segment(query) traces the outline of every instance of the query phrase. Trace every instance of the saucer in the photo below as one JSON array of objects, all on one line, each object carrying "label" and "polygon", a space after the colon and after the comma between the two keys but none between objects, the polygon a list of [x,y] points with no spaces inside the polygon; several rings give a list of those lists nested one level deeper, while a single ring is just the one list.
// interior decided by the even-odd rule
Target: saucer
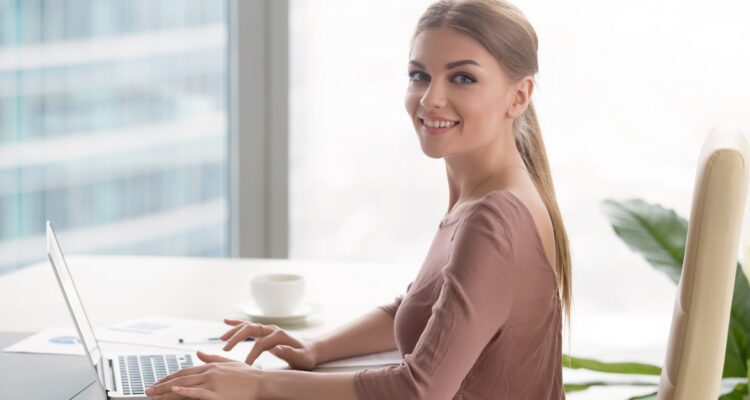
[{"label": "saucer", "polygon": [[253,302],[244,302],[236,305],[243,313],[250,317],[253,321],[266,324],[294,324],[304,322],[306,318],[314,312],[317,308],[317,306],[311,303],[302,303],[293,313],[286,315],[267,315],[260,310]]}]

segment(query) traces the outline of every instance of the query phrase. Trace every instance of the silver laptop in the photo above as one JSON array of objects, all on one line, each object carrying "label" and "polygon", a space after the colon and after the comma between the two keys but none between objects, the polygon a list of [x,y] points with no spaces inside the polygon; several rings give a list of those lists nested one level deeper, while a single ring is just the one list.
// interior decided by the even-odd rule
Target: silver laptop
[{"label": "silver laptop", "polygon": [[189,353],[155,354],[114,355],[111,358],[103,355],[85,311],[49,220],[47,226],[47,250],[50,262],[77,330],[79,337],[98,379],[98,385],[103,395],[110,399],[149,399],[145,394],[145,389],[163,377],[180,369],[193,366],[193,356]]}]

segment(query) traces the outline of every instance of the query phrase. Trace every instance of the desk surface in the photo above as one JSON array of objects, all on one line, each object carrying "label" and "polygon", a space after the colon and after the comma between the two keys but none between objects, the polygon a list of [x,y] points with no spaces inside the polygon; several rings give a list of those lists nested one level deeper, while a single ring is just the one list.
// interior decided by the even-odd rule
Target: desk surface
[{"label": "desk surface", "polygon": [[[234,305],[249,300],[249,279],[253,274],[271,272],[292,272],[304,275],[307,280],[306,299],[321,305],[321,311],[309,317],[307,323],[287,328],[304,336],[315,336],[358,317],[377,306],[391,301],[407,287],[417,274],[419,266],[372,263],[309,262],[292,260],[262,259],[228,259],[110,256],[69,256],[67,260],[92,324],[98,326],[154,314],[219,321],[227,317],[245,317]],[[597,358],[607,361],[644,361],[661,365],[665,352],[669,321],[669,314],[644,317],[604,311],[596,313],[589,302],[578,302],[578,310],[586,310],[573,319],[581,325],[574,329],[572,354]],[[73,326],[70,317],[48,261],[0,276],[0,331],[32,332],[55,326]],[[623,398],[646,392],[646,388],[604,387],[567,395],[571,399]],[[599,375],[583,370],[563,369],[564,382],[577,382],[597,379],[618,380],[607,375]],[[625,331],[636,339],[627,344],[622,339],[612,343],[613,333]]]},{"label": "desk surface", "polygon": [[[254,274],[272,272],[294,272],[306,277],[306,299],[320,305],[320,311],[309,317],[307,323],[292,328],[304,331],[318,331],[330,329],[348,321],[379,305],[393,300],[399,293],[403,293],[417,272],[417,267],[390,264],[370,263],[332,263],[269,259],[228,259],[112,256],[69,256],[67,261],[78,290],[92,324],[98,326],[154,314],[219,321],[227,317],[245,317],[235,305],[249,299],[249,278]],[[71,326],[71,320],[50,266],[48,262],[42,262],[0,277],[0,331],[37,331],[54,326]]]}]

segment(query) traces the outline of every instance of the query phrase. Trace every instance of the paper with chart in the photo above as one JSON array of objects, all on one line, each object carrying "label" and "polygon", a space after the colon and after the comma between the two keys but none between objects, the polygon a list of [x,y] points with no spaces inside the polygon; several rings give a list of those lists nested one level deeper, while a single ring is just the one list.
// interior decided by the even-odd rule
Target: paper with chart
[{"label": "paper with chart", "polygon": [[24,353],[62,354],[67,355],[84,355],[84,350],[78,336],[74,330],[69,328],[52,328],[40,332],[10,346],[4,349],[5,352]]},{"label": "paper with chart", "polygon": [[[222,351],[225,342],[179,344],[179,337],[202,337],[209,338],[221,336],[228,328],[225,324],[211,321],[154,316],[148,316],[95,329],[95,334],[104,354],[132,354],[201,351],[210,354],[217,354],[243,362],[253,346],[254,341],[242,342],[229,352]],[[74,328],[52,328],[44,330],[6,348],[5,352],[84,355],[83,347]],[[338,368],[355,368],[374,367],[399,364],[402,359],[399,351],[392,351],[342,359],[321,364],[315,369]],[[266,369],[287,369],[289,364],[266,351],[259,356],[253,366]]]},{"label": "paper with chart", "polygon": [[[179,337],[203,337],[207,338],[220,336],[229,328],[220,322],[153,316],[118,323],[95,329],[95,335],[102,349],[108,353],[192,352],[198,350],[233,358],[244,358],[252,347],[252,342],[242,342],[231,352],[222,352],[223,342],[180,344]],[[76,331],[72,328],[52,328],[44,330],[8,347],[4,351],[9,352],[83,355],[84,351]]]}]

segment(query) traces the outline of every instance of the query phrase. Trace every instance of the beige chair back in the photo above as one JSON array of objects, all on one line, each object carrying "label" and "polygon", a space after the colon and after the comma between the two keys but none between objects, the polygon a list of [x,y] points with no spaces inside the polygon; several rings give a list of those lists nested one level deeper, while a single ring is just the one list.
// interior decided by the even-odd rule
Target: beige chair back
[{"label": "beige chair back", "polygon": [[729,320],[735,278],[739,238],[746,198],[748,179],[748,145],[743,134],[735,129],[727,127],[717,127],[706,137],[700,156],[695,182],[682,271],[675,300],[668,349],[661,376],[657,400],[705,400],[718,398],[725,354]]}]

